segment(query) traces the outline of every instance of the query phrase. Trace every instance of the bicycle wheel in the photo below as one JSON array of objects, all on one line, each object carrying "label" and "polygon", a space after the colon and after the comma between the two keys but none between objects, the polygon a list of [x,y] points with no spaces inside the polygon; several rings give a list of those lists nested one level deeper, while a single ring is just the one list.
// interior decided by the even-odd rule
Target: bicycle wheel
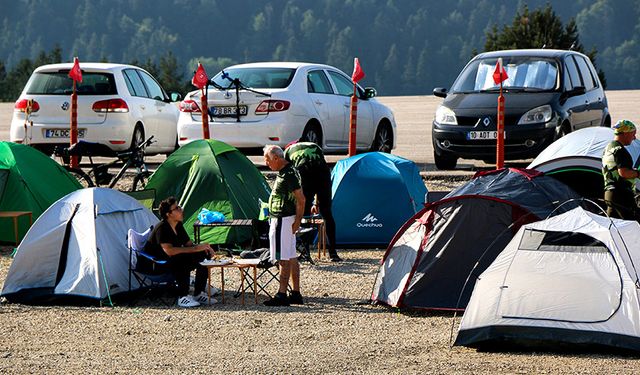
[{"label": "bicycle wheel", "polygon": [[135,175],[132,185],[131,191],[144,190],[148,181],[148,179],[151,174],[150,172],[146,171],[139,173]]},{"label": "bicycle wheel", "polygon": [[92,187],[96,186],[95,185],[89,175],[87,175],[84,171],[79,168],[73,168],[69,166],[64,166],[65,169],[81,184],[83,188]]}]

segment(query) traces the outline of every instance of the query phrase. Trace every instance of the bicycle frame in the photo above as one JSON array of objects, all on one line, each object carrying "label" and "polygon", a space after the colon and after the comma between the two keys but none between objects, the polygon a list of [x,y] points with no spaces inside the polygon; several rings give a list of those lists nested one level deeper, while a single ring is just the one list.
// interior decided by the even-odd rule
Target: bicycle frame
[{"label": "bicycle frame", "polygon": [[[93,156],[102,156],[101,151],[104,151],[105,146],[98,144],[90,144],[86,143],[74,149],[73,147],[57,151],[55,155],[62,156],[68,156],[72,155],[87,156],[91,165],[91,169],[88,174],[80,169],[76,169],[65,165],[66,169],[74,174],[77,178],[86,181],[91,186],[95,186],[108,185],[109,188],[113,188],[129,168],[136,167],[136,173],[132,187],[132,191],[136,189],[137,182],[141,182],[148,177],[150,173],[144,161],[144,151],[147,146],[153,143],[154,136],[152,136],[131,150],[123,152],[115,153],[117,159],[106,163],[98,164],[93,162]],[[109,168],[116,167],[119,163],[123,164],[114,178],[108,171]],[[108,182],[104,181],[108,178]]]}]

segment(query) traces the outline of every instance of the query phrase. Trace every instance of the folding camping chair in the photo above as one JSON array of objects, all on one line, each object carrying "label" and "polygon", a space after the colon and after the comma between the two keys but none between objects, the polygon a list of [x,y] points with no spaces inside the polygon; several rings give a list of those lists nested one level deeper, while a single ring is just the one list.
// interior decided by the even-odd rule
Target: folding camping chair
[{"label": "folding camping chair", "polygon": [[[132,276],[139,284],[141,289],[146,290],[142,297],[155,297],[156,293],[159,298],[168,289],[175,287],[175,279],[172,273],[168,269],[166,260],[158,259],[151,255],[144,252],[144,247],[151,234],[153,226],[143,233],[139,233],[131,229],[128,230],[127,239],[130,255],[129,264],[129,293],[132,289]],[[165,305],[169,306],[173,304],[173,296],[170,303],[165,301]]]},{"label": "folding camping chair", "polygon": [[243,292],[257,288],[257,294],[264,293],[270,298],[272,298],[272,296],[267,289],[272,282],[279,283],[279,270],[277,262],[270,261],[269,248],[260,248],[255,250],[242,252],[240,256],[245,259],[255,259],[257,263],[257,269],[258,271],[256,279],[257,285],[253,286],[253,278],[249,273],[250,269],[241,269],[242,275],[244,279],[244,291],[240,286],[234,295],[235,298],[239,297]]},{"label": "folding camping chair", "polygon": [[[240,286],[233,297],[237,297],[248,290],[253,290],[254,287],[258,289],[258,293],[265,293],[269,298],[274,297],[266,290],[272,282],[279,283],[279,272],[278,263],[270,261],[269,248],[261,248],[253,251],[243,253],[246,258],[256,258],[260,260],[257,264],[258,273],[256,279],[257,286],[253,286],[253,280],[249,273],[249,269],[241,269],[245,287],[243,291]],[[296,247],[299,254],[298,258],[299,262],[307,261],[315,265],[310,254],[310,247],[317,234],[317,228],[301,228],[296,234]],[[266,228],[268,232],[268,224]],[[288,287],[291,290],[290,284]]]}]

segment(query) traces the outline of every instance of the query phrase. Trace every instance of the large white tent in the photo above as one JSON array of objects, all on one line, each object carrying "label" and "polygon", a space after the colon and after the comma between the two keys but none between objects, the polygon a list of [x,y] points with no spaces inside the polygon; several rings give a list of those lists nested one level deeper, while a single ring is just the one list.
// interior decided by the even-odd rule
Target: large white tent
[{"label": "large white tent", "polygon": [[611,219],[576,208],[567,213],[523,226],[496,259],[479,277],[462,320],[455,345],[486,348],[494,345],[519,344],[550,347],[554,344],[577,346],[610,346],[627,349],[640,350],[640,281],[637,269],[640,265],[640,226],[637,222]]},{"label": "large white tent", "polygon": [[[42,214],[29,230],[17,250],[4,284],[2,295],[12,302],[33,303],[74,300],[101,300],[129,290],[129,253],[126,236],[129,228],[142,232],[158,222],[154,214],[128,195],[111,189],[91,188],[76,191],[58,200]],[[133,277],[132,289],[140,287]]]}]

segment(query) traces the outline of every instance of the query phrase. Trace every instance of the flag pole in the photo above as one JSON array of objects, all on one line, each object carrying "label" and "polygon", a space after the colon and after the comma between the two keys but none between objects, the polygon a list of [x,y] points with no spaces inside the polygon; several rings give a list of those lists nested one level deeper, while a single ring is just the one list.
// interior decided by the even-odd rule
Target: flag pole
[{"label": "flag pole", "polygon": [[205,91],[203,87],[201,90],[201,103],[202,121],[203,139],[210,139],[209,125],[208,108],[208,103],[207,96],[205,93]]},{"label": "flag pole", "polygon": [[[70,146],[72,146],[78,142],[77,116],[77,94],[76,81],[74,78],[73,81],[71,100],[71,108],[70,131]],[[76,155],[72,155],[70,159],[70,164],[72,168],[78,168],[78,158]]]},{"label": "flag pole", "polygon": [[354,81],[353,90],[353,94],[351,98],[350,105],[350,122],[349,143],[348,156],[350,157],[356,154],[357,115],[357,94],[356,96],[357,90],[356,84]]},{"label": "flag pole", "polygon": [[505,99],[503,95],[503,89],[502,70],[503,72],[502,60],[500,57],[498,61],[499,66],[500,82],[500,89],[498,98],[497,117],[497,139],[496,162],[496,169],[500,169],[504,167],[504,121]]}]

